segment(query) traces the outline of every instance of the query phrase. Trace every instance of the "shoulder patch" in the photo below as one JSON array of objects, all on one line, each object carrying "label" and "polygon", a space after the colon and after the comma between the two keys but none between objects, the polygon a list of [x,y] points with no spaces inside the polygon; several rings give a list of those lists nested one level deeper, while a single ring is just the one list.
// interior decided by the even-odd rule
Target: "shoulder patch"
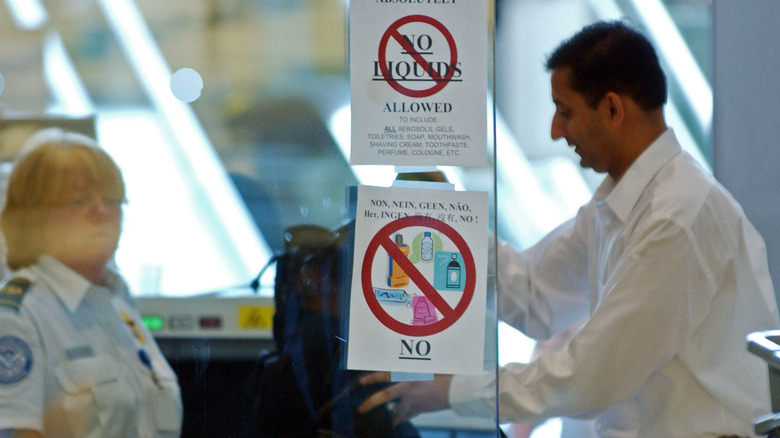
[{"label": "shoulder patch", "polygon": [[11,308],[18,311],[24,296],[27,292],[31,284],[29,279],[22,277],[13,277],[5,283],[0,291],[0,307]]},{"label": "shoulder patch", "polygon": [[31,350],[27,344],[19,338],[14,336],[8,336],[0,338],[0,385],[7,385],[16,383],[24,379],[31,371],[33,362],[33,358]]}]

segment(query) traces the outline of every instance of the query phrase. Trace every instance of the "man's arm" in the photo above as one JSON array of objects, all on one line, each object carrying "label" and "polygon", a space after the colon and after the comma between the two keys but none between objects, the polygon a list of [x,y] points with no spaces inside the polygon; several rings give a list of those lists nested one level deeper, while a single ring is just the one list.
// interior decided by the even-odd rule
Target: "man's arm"
[{"label": "man's arm", "polygon": [[496,270],[497,282],[498,318],[534,339],[548,339],[586,317],[590,309],[588,277],[588,257],[587,246],[582,228],[585,214],[563,223],[530,248],[521,251],[509,243],[497,240]]},{"label": "man's arm", "polygon": [[[539,421],[554,416],[593,416],[617,403],[633,398],[653,373],[666,366],[682,348],[708,308],[707,293],[714,288],[708,267],[702,263],[701,249],[695,245],[685,229],[670,221],[658,221],[637,234],[609,275],[604,277],[600,300],[592,315],[563,348],[544,355],[528,364],[509,364],[499,371],[500,417],[505,420],[520,421]],[[467,413],[466,407],[480,401],[466,397],[462,400],[450,400],[456,412]],[[463,395],[488,393],[472,390],[457,392]],[[496,384],[487,380],[482,386]],[[454,383],[452,393],[456,392]]]}]

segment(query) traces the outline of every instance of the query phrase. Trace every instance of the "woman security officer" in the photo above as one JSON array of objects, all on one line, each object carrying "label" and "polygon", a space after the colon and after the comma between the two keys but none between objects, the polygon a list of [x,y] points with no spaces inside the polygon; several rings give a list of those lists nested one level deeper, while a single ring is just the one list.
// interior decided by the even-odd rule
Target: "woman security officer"
[{"label": "woman security officer", "polygon": [[112,159],[88,137],[56,130],[46,130],[34,135],[32,148],[17,162],[9,178],[6,204],[0,216],[0,227],[6,240],[8,265],[15,272],[0,291],[0,437],[176,437],[180,434],[182,411],[179,386],[175,375],[142,322],[122,277],[111,268],[121,231],[125,187],[120,171]]}]

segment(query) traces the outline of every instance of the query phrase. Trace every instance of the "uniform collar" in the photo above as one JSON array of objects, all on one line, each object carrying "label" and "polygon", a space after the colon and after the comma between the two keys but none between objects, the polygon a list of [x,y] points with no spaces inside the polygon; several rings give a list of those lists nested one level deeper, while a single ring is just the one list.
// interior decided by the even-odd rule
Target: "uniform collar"
[{"label": "uniform collar", "polygon": [[[75,312],[91,287],[101,287],[91,283],[85,278],[55,258],[44,254],[31,268],[39,274],[41,278],[70,312]],[[115,282],[114,273],[108,272],[108,284],[112,286]]]},{"label": "uniform collar", "polygon": [[616,183],[611,177],[607,176],[597,190],[594,199],[598,202],[604,202],[621,221],[625,221],[647,186],[663,166],[682,150],[680,145],[672,129],[669,128],[660,136],[634,161],[620,180]]}]

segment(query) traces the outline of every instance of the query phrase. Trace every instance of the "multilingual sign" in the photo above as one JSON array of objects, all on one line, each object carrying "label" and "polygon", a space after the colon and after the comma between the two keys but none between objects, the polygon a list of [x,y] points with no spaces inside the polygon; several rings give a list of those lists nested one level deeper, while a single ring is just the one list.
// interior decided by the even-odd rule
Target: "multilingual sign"
[{"label": "multilingual sign", "polygon": [[487,280],[486,276],[488,203],[485,192],[463,192],[408,188],[387,188],[359,186],[357,191],[353,269],[350,305],[348,351],[348,367],[352,369],[423,373],[478,373],[483,371],[484,336]]},{"label": "multilingual sign", "polygon": [[487,42],[488,7],[485,0],[421,0],[409,1],[353,0],[350,5],[351,164],[388,164],[402,166],[429,166],[433,165],[482,166],[487,163],[487,75],[488,71]]}]

